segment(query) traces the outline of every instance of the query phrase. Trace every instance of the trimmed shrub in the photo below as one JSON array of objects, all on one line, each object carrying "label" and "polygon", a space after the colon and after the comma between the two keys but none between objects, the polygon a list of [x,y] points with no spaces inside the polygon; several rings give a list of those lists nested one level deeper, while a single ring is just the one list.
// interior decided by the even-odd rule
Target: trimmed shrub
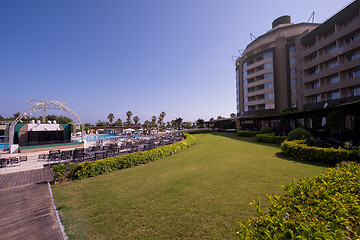
[{"label": "trimmed shrub", "polygon": [[217,132],[217,130],[213,129],[197,129],[199,130],[195,130],[187,132],[187,133],[194,134],[202,133],[211,132]]},{"label": "trimmed shrub", "polygon": [[261,132],[257,131],[252,131],[244,130],[240,130],[238,131],[237,132],[237,136],[244,137],[254,137]]},{"label": "trimmed shrub", "polygon": [[281,145],[281,150],[285,155],[294,159],[308,161],[324,163],[330,164],[334,165],[343,161],[359,161],[358,151],[354,149],[355,150],[347,150],[339,147],[338,149],[332,148],[323,148],[311,146],[307,146],[305,143],[305,140],[299,140],[291,141],[285,140]]},{"label": "trimmed shrub", "polygon": [[271,133],[269,134],[258,134],[256,135],[256,139],[258,142],[269,143],[280,144],[285,140],[288,138],[285,136],[276,136],[275,134]]},{"label": "trimmed shrub", "polygon": [[360,239],[360,200],[359,189],[360,181],[360,166],[355,164],[349,165],[340,165],[319,176],[312,179],[297,180],[283,187],[288,194],[275,196],[269,196],[270,206],[266,212],[260,211],[260,203],[258,199],[254,204],[257,210],[257,217],[246,221],[239,221],[239,227],[235,234],[241,239]]},{"label": "trimmed shrub", "polygon": [[60,164],[58,165],[54,165],[53,167],[53,171],[55,179],[55,181],[61,181],[65,179],[66,177],[66,165],[64,164]]},{"label": "trimmed shrub", "polygon": [[[103,159],[95,161],[79,163],[76,167],[73,165],[69,165],[69,171],[68,178],[75,179],[83,179],[100,175],[106,173],[139,165],[154,161],[159,159],[164,158],[183,149],[193,145],[196,139],[195,137],[187,133],[183,133],[185,138],[183,141],[164,146],[146,151],[142,152],[131,153],[126,155]],[[60,164],[56,166],[61,166],[66,170],[66,165]]]},{"label": "trimmed shrub", "polygon": [[293,140],[300,140],[310,138],[312,138],[312,136],[310,132],[302,128],[298,128],[291,130],[288,135],[288,140],[292,141]]},{"label": "trimmed shrub", "polygon": [[266,126],[268,127],[262,127],[260,130],[260,134],[266,134],[273,133],[273,131],[270,127]]}]

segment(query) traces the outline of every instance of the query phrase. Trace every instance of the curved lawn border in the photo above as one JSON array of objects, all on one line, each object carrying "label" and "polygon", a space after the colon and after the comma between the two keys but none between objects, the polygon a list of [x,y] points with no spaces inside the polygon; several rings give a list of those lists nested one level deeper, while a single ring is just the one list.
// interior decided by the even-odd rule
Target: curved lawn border
[{"label": "curved lawn border", "polygon": [[183,149],[194,145],[196,138],[188,133],[183,133],[185,139],[179,142],[142,152],[131,153],[126,155],[103,159],[95,161],[79,163],[76,167],[74,163],[68,165],[69,167],[69,171],[66,171],[67,165],[61,164],[54,166],[54,174],[58,180],[62,180],[66,178],[73,179],[83,179],[96,176],[115,171],[136,166],[150,162],[167,157]]}]

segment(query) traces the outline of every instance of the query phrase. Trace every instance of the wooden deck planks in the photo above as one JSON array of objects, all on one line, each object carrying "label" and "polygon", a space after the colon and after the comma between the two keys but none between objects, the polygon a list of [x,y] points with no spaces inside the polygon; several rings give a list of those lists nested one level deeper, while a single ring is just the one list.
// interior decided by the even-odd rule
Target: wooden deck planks
[{"label": "wooden deck planks", "polygon": [[39,183],[53,180],[53,175],[52,171],[49,167],[45,167],[45,168],[33,170],[25,171],[14,173],[4,174],[0,175],[0,189],[5,189],[34,183]]},{"label": "wooden deck planks", "polygon": [[47,184],[29,184],[22,186],[0,190],[0,239],[62,239],[61,233],[59,228],[54,210],[52,204]]}]

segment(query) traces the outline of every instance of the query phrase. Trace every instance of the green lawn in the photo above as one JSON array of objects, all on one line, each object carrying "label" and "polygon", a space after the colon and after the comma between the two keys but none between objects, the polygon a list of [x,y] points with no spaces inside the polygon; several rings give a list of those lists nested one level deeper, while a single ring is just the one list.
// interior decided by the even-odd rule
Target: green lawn
[{"label": "green lawn", "polygon": [[232,229],[237,225],[235,220],[245,220],[255,215],[255,208],[249,205],[252,199],[261,198],[265,204],[266,194],[284,193],[281,187],[296,178],[313,177],[326,170],[326,167],[313,165],[289,160],[277,156],[281,149],[276,145],[258,143],[252,138],[241,138],[232,133],[208,133],[196,135],[197,141],[195,145],[172,156],[152,163],[88,179],[52,187],[55,200],[67,233],[70,239],[226,239],[233,238]]}]

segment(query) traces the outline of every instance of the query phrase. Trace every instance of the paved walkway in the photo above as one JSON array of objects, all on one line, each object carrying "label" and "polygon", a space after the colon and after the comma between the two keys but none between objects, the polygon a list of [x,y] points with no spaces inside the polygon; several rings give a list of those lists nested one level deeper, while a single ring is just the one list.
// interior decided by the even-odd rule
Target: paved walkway
[{"label": "paved walkway", "polygon": [[25,239],[48,240],[52,239],[61,240],[62,236],[52,204],[50,194],[46,183],[40,184],[32,184],[6,189],[0,190],[0,240]]},{"label": "paved walkway", "polygon": [[53,180],[53,174],[51,168],[45,167],[45,168],[14,173],[4,174],[0,175],[0,240],[17,239],[45,239],[62,239],[61,233],[53,206],[47,182]]}]

